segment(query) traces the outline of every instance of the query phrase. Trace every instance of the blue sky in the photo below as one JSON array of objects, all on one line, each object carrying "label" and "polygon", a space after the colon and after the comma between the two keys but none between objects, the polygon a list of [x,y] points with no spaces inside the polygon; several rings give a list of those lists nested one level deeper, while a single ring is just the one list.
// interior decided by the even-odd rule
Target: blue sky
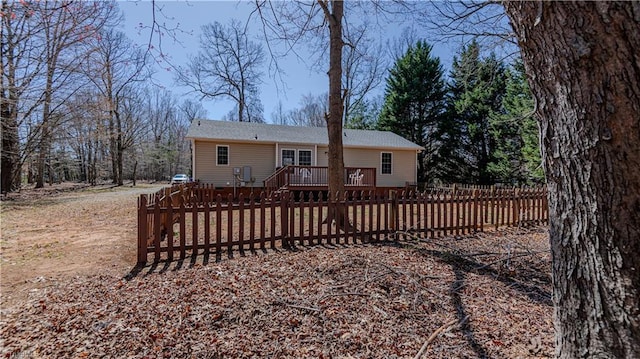
[{"label": "blue sky", "polygon": [[[253,8],[253,2],[245,1],[160,1],[155,4],[162,12],[156,11],[156,21],[171,29],[175,29],[172,36],[165,34],[162,38],[161,44],[162,52],[166,55],[173,66],[183,66],[187,63],[189,55],[195,55],[199,48],[198,44],[201,26],[216,21],[226,25],[231,17],[245,22]],[[296,108],[302,96],[309,93],[319,95],[328,91],[328,78],[325,71],[313,70],[310,65],[315,59],[303,45],[296,50],[309,59],[308,64],[292,55],[279,60],[282,68],[286,69],[286,74],[283,78],[284,86],[269,76],[266,67],[260,94],[264,110],[265,119],[270,122],[271,115],[280,100],[285,110]],[[148,44],[150,32],[148,28],[152,23],[152,5],[150,1],[120,1],[119,5],[125,17],[122,29],[134,42],[143,46]],[[158,63],[153,82],[169,89],[175,94],[184,98],[200,99],[198,93],[190,93],[188,88],[177,86],[174,81],[175,71],[168,63]],[[201,102],[207,110],[207,117],[211,119],[219,119],[233,109],[233,103],[228,100],[205,100]],[[453,55],[461,44],[448,44],[436,43],[424,34],[424,38],[433,44],[434,54],[439,57],[448,73]],[[392,24],[375,34],[380,41],[392,40],[400,35],[403,28],[411,24]],[[260,28],[250,23],[249,33],[253,37],[258,37]],[[374,94],[382,95],[384,90],[384,82]],[[158,46],[158,38],[154,34],[153,46]]]}]

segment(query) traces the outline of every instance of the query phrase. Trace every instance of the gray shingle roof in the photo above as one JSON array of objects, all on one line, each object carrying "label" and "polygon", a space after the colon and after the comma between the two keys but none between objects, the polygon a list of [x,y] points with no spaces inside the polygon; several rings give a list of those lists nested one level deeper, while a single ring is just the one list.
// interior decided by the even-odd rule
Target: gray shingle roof
[{"label": "gray shingle roof", "polygon": [[[246,142],[279,143],[297,144],[328,145],[328,138],[327,129],[323,127],[304,127],[242,122],[203,120],[196,119],[192,123],[185,138],[205,140],[220,140]],[[398,148],[420,150],[422,147],[391,132],[385,131],[343,129],[343,146],[351,147]]]}]

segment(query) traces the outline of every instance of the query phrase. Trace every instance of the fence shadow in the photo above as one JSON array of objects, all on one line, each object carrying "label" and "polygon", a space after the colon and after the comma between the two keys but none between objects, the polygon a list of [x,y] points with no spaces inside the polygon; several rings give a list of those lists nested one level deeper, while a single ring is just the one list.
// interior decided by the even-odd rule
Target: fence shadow
[{"label": "fence shadow", "polygon": [[[239,250],[216,252],[203,252],[195,253],[184,258],[172,259],[174,260],[165,259],[144,264],[136,264],[127,274],[123,276],[124,280],[129,281],[137,277],[145,277],[155,273],[160,274],[172,271],[177,271],[194,268],[200,266],[206,266],[213,261],[218,264],[224,260],[232,260],[239,257],[260,256],[268,255],[273,253],[288,252],[293,252],[303,250],[303,248],[311,248],[312,246],[292,246],[287,248],[259,249],[237,251]],[[346,245],[341,247],[348,247]]]}]

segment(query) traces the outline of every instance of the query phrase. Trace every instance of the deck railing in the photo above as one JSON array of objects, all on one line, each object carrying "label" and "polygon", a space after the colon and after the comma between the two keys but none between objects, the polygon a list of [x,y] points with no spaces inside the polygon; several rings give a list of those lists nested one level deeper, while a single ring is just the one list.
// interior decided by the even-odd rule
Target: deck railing
[{"label": "deck railing", "polygon": [[[264,181],[264,187],[267,191],[271,191],[281,189],[288,189],[292,190],[302,188],[313,188],[320,189],[328,186],[328,167],[314,166],[286,166],[279,169]],[[359,189],[370,188],[374,188],[376,184],[376,168],[354,167],[345,167],[344,176],[345,187],[350,188],[356,187]]]}]

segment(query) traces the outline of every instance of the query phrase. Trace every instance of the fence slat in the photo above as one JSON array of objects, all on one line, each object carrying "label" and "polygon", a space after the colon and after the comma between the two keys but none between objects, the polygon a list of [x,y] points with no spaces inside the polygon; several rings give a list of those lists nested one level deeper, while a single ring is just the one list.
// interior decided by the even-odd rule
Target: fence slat
[{"label": "fence slat", "polygon": [[308,210],[309,212],[308,223],[309,225],[308,244],[313,246],[315,237],[314,230],[315,226],[314,215],[315,202],[313,192],[309,192]]},{"label": "fence slat", "polygon": [[186,255],[186,215],[184,199],[181,196],[180,200],[179,211],[179,220],[180,242],[180,259],[185,259]]},{"label": "fence slat", "polygon": [[153,219],[154,227],[154,236],[153,243],[155,248],[154,255],[154,261],[157,262],[160,260],[160,252],[161,230],[161,221],[160,204],[157,198],[154,204],[153,216],[154,220]]},{"label": "fence slat", "polygon": [[216,245],[216,252],[219,256],[222,252],[222,229],[223,225],[222,220],[222,197],[219,193],[216,197],[216,205],[215,209],[216,215],[216,239],[215,237]]},{"label": "fence slat", "polygon": [[244,252],[244,230],[245,224],[244,226],[245,207],[244,209],[245,203],[244,194],[240,193],[238,200],[238,207],[239,223],[238,227],[239,243],[239,250],[241,253]]},{"label": "fence slat", "polygon": [[147,196],[144,194],[140,194],[138,201],[138,254],[137,265],[144,265],[147,261],[148,232],[148,228],[147,201]]},{"label": "fence slat", "polygon": [[227,231],[226,235],[227,239],[227,246],[228,254],[231,255],[233,249],[232,241],[233,243],[233,232],[234,234],[233,227],[233,197],[230,193],[227,197]]},{"label": "fence slat", "polygon": [[169,195],[166,202],[167,206],[167,210],[165,228],[167,240],[167,261],[173,261],[173,226],[174,222],[173,213],[173,202],[171,197]]},{"label": "fence slat", "polygon": [[249,206],[250,216],[249,223],[250,221],[249,240],[249,248],[252,253],[255,249],[255,239],[256,241],[255,232],[256,219],[255,212],[256,207],[255,204],[255,196],[253,190],[250,194],[249,199]]}]

